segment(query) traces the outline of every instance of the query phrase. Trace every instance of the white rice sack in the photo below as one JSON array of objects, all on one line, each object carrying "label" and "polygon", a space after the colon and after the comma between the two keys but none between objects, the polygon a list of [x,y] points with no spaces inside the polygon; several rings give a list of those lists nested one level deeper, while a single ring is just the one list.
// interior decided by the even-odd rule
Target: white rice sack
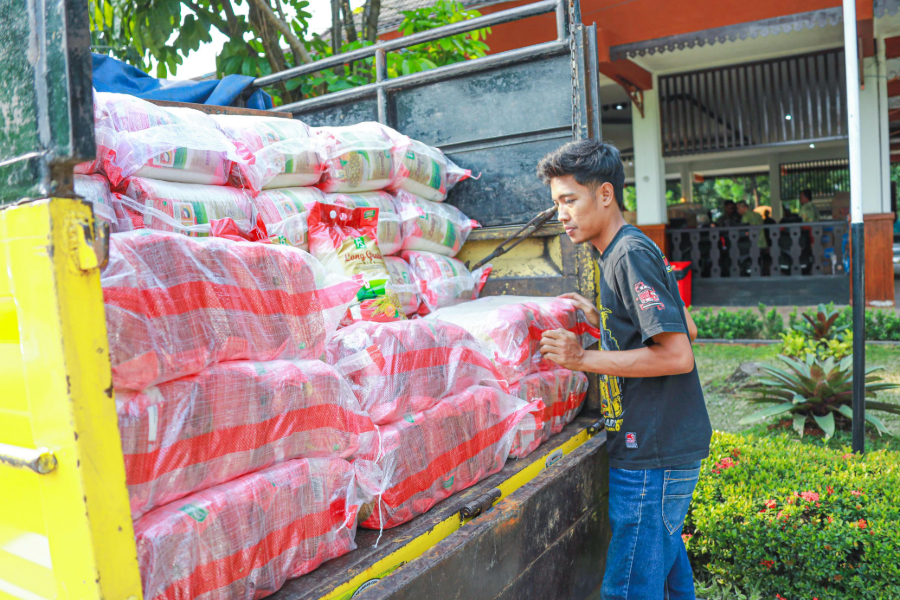
[{"label": "white rice sack", "polygon": [[224,186],[212,186],[178,183],[134,177],[127,181],[125,194],[119,198],[119,204],[133,229],[151,229],[165,231],[173,231],[193,236],[207,236],[210,232],[210,221],[230,217],[243,231],[248,231],[255,222],[255,209],[251,198],[242,190]]},{"label": "white rice sack", "polygon": [[118,221],[115,208],[116,200],[110,191],[107,179],[101,175],[76,175],[74,177],[74,189],[76,194],[92,204],[95,218],[109,223],[112,232],[118,231]]},{"label": "white rice sack", "polygon": [[349,194],[343,193],[326,195],[325,203],[351,208],[379,208],[377,235],[379,248],[384,256],[395,254],[400,251],[402,243],[401,221],[394,204],[393,197],[385,192],[366,192],[368,193]]},{"label": "white rice sack", "polygon": [[103,169],[112,185],[117,189],[129,177],[134,176],[175,182],[211,185],[224,185],[228,180],[232,162],[243,162],[234,143],[223,134],[208,115],[189,108],[162,108],[135,97],[123,94],[97,93],[95,97],[99,112],[95,128],[95,138],[99,147]]},{"label": "white rice sack", "polygon": [[414,279],[418,282],[420,297],[424,305],[419,311],[423,315],[442,308],[477,299],[492,270],[491,263],[470,272],[462,262],[454,258],[434,253],[419,251],[405,251],[400,255],[408,263]]},{"label": "white rice sack", "polygon": [[357,192],[381,190],[391,187],[396,181],[399,161],[409,143],[408,138],[387,127],[376,122],[364,122],[356,125],[344,127],[323,127],[315,130],[322,145],[326,160],[325,176],[318,186],[325,192]]},{"label": "white rice sack", "polygon": [[459,167],[447,158],[441,150],[412,139],[398,162],[398,170],[397,179],[391,189],[403,189],[424,199],[432,201],[440,202],[446,199],[447,193],[456,183],[471,176],[471,171]]},{"label": "white rice sack", "polygon": [[265,190],[259,193],[253,201],[266,226],[270,241],[295,247],[308,251],[308,229],[307,214],[310,206],[317,202],[324,202],[325,195],[316,188],[304,188],[300,187]]},{"label": "white rice sack", "polygon": [[247,162],[233,164],[229,184],[257,191],[274,188],[311,186],[319,182],[324,166],[318,140],[311,128],[299,120],[271,117],[228,115],[210,115],[218,127],[234,144]]},{"label": "white rice sack", "polygon": [[420,300],[418,293],[418,284],[407,261],[399,257],[385,256],[384,260],[388,270],[394,289],[398,294],[402,308],[406,315],[411,315],[415,313],[419,310]]},{"label": "white rice sack", "polygon": [[452,205],[424,200],[404,190],[399,190],[395,197],[395,203],[401,219],[402,240],[402,250],[419,250],[453,257],[457,254],[473,228],[481,227],[477,222],[468,218],[458,209]]}]

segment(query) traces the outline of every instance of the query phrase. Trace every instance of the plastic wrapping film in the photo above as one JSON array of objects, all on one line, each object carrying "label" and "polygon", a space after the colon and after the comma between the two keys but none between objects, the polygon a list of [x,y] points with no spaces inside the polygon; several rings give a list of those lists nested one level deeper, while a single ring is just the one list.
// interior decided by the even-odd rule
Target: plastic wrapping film
[{"label": "plastic wrapping film", "polygon": [[511,385],[526,375],[541,370],[549,370],[558,366],[542,359],[539,350],[541,337],[544,332],[556,329],[565,329],[579,335],[584,346],[588,347],[599,339],[600,333],[587,322],[583,314],[570,300],[553,297],[489,296],[466,303],[438,310],[427,315],[426,319],[438,319],[457,324],[471,333],[487,346],[500,373]]},{"label": "plastic wrapping film", "polygon": [[233,162],[244,162],[233,142],[219,130],[210,116],[190,108],[159,107],[131,95],[95,92],[95,138],[99,148],[103,170],[116,190],[127,177],[136,176],[182,183],[223,185],[227,182]]},{"label": "plastic wrapping film", "polygon": [[445,156],[441,150],[415,140],[410,140],[409,144],[397,162],[397,177],[391,189],[403,189],[426,200],[440,202],[446,199],[447,193],[455,184],[471,176],[471,171],[459,167]]},{"label": "plastic wrapping film", "polygon": [[326,360],[346,376],[362,408],[368,412],[376,424],[384,424],[397,421],[410,414],[429,409],[446,396],[457,394],[474,385],[489,385],[508,390],[478,341],[461,327],[448,323],[418,319],[391,323],[361,322],[339,330],[329,345],[326,354]]},{"label": "plastic wrapping film", "polygon": [[352,321],[366,320],[377,321],[405,320],[397,292],[392,287],[389,274],[377,242],[378,208],[358,208],[352,209],[334,205],[316,203],[311,209],[308,217],[310,252],[331,272],[351,278],[362,286],[357,295],[359,303],[351,306],[349,313]]},{"label": "plastic wrapping film", "polygon": [[234,242],[219,238],[192,239],[173,233],[144,230],[111,235],[109,264],[101,274],[114,387],[141,390],[149,386],[196,373],[214,363],[229,360],[266,360],[319,357],[361,285],[326,271],[310,254],[287,246],[249,242]]},{"label": "plastic wrapping film", "polygon": [[360,506],[371,499],[370,488],[379,482],[378,467],[359,459],[352,464],[342,459],[298,459],[285,462],[197,493],[154,510],[134,523],[137,552],[143,588],[145,600],[254,600],[274,593],[289,579],[309,573],[325,562],[355,549],[356,520]]},{"label": "plastic wrapping film", "polygon": [[118,198],[119,208],[126,218],[122,228],[126,230],[147,229],[176,232],[192,236],[210,236],[210,221],[231,217],[241,229],[248,230],[255,221],[254,206],[250,196],[242,190],[230,187],[179,183],[136,177],[131,177],[125,183],[125,193]]},{"label": "plastic wrapping film", "polygon": [[324,176],[318,187],[327,192],[359,192],[381,190],[389,187],[396,181],[398,174],[397,164],[409,144],[409,138],[377,122],[365,122],[344,127],[322,127],[315,130],[323,148],[326,167]]},{"label": "plastic wrapping film", "polygon": [[308,210],[315,202],[324,202],[325,195],[317,188],[305,187],[264,190],[254,198],[254,203],[266,226],[271,241],[296,247],[308,251]]},{"label": "plastic wrapping film", "polygon": [[468,218],[458,209],[452,205],[424,200],[404,190],[396,192],[395,201],[402,223],[402,250],[416,250],[432,252],[452,257],[458,253],[472,229],[480,226],[477,222]]},{"label": "plastic wrapping film", "polygon": [[92,205],[95,218],[109,223],[113,232],[118,231],[118,220],[115,206],[118,198],[111,193],[108,180],[103,176],[98,174],[88,175],[75,174],[74,179],[74,192]]},{"label": "plastic wrapping film", "polygon": [[561,432],[563,428],[575,418],[581,409],[588,389],[588,380],[584,373],[558,367],[553,370],[534,373],[526,376],[509,388],[511,393],[526,401],[543,400],[544,407],[531,413],[520,422],[510,453],[511,457],[521,458],[528,455],[552,436]]},{"label": "plastic wrapping film", "polygon": [[319,141],[309,126],[298,120],[273,117],[226,115],[210,115],[217,127],[233,142],[245,162],[232,164],[229,183],[237,187],[242,187],[256,191],[272,188],[312,186],[320,181],[324,167],[324,163]]},{"label": "plastic wrapping film", "polygon": [[400,250],[402,242],[401,222],[396,210],[392,196],[385,192],[370,192],[366,193],[349,194],[343,193],[326,195],[325,203],[337,205],[352,209],[374,207],[379,209],[378,215],[377,238],[379,248],[383,256],[395,254]]},{"label": "plastic wrapping film", "polygon": [[443,307],[451,306],[476,299],[483,288],[493,268],[490,263],[470,272],[462,262],[454,258],[429,252],[419,251],[403,251],[401,257],[408,262],[413,275],[419,286],[419,292],[423,305],[420,309],[420,314],[425,314]]},{"label": "plastic wrapping film", "polygon": [[384,259],[390,275],[392,284],[394,289],[397,293],[402,309],[406,315],[410,315],[414,314],[418,311],[420,304],[420,298],[418,293],[419,285],[412,272],[408,263],[400,257],[386,256]]},{"label": "plastic wrapping film", "polygon": [[374,529],[394,527],[426,512],[442,500],[501,470],[507,458],[520,420],[540,403],[527,403],[492,387],[474,386],[459,394],[445,398],[428,410],[409,415],[392,424],[380,426],[380,443],[360,452],[359,457],[376,462],[383,471],[385,491],[360,516],[361,526]]},{"label": "plastic wrapping film", "polygon": [[350,386],[334,368],[318,360],[260,362],[230,361],[216,364],[197,374],[137,391],[121,391],[116,394],[116,404],[132,513],[135,519],[152,509],[192,493],[289,459],[329,457],[349,458],[359,449],[360,439],[376,434],[371,419],[361,408]]}]

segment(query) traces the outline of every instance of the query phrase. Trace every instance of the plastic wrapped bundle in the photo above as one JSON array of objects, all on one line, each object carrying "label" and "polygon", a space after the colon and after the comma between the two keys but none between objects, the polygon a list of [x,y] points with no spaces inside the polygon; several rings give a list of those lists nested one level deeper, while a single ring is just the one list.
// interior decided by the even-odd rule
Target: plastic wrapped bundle
[{"label": "plastic wrapped bundle", "polygon": [[307,214],[308,208],[315,203],[324,201],[324,194],[316,188],[286,188],[266,190],[258,194],[254,200],[255,205],[266,226],[270,239],[274,243],[280,243],[308,250],[308,231]]},{"label": "plastic wrapped bundle", "polygon": [[377,239],[380,251],[385,256],[397,253],[400,249],[402,243],[400,218],[396,211],[392,196],[384,192],[371,192],[355,194],[327,194],[325,204],[332,204],[349,208],[367,208],[374,207],[378,209]]},{"label": "plastic wrapped bundle", "polygon": [[132,229],[153,229],[163,231],[173,231],[193,236],[206,236],[210,234],[210,221],[231,217],[240,228],[247,230],[255,220],[253,203],[250,197],[241,190],[229,187],[188,184],[134,177],[127,180],[125,194],[119,197],[119,205],[127,220],[126,225]]},{"label": "plastic wrapped bundle", "polygon": [[575,418],[582,407],[588,388],[587,375],[558,367],[554,370],[542,371],[526,376],[510,388],[510,393],[526,401],[543,400],[544,407],[533,412],[520,423],[513,445],[510,456],[521,458],[526,456],[551,437],[561,432],[563,428]]},{"label": "plastic wrapped bundle", "polygon": [[388,256],[384,258],[390,276],[392,285],[398,296],[403,312],[407,315],[412,315],[418,311],[420,304],[420,298],[418,294],[419,285],[413,275],[409,265],[403,258]]},{"label": "plastic wrapped bundle", "polygon": [[313,257],[298,249],[278,245],[231,241],[220,238],[192,239],[173,233],[144,230],[111,235],[109,263],[100,278],[103,288],[114,387],[141,390],[149,386],[199,372],[211,364],[227,360],[262,360],[319,358],[360,285],[325,271]]},{"label": "plastic wrapped bundle", "polygon": [[275,593],[286,580],[309,573],[325,562],[355,549],[356,520],[360,506],[371,498],[363,482],[377,475],[377,466],[358,460],[353,465],[342,459],[299,459],[285,462],[222,484],[156,509],[134,523],[135,535],[144,598],[148,600],[169,600],[199,598],[211,600],[254,600]]},{"label": "plastic wrapped bundle", "polygon": [[259,191],[264,189],[315,185],[320,180],[324,166],[317,137],[308,126],[299,120],[271,117],[228,115],[212,115],[211,117],[220,130],[232,141],[246,161],[233,164],[229,181],[231,185]]},{"label": "plastic wrapped bundle", "polygon": [[538,370],[548,370],[558,367],[553,363],[542,359],[539,350],[541,338],[544,332],[556,329],[565,329],[579,335],[585,348],[591,345],[600,337],[599,331],[588,324],[583,314],[570,300],[552,297],[490,296],[432,312],[425,318],[447,321],[461,326],[487,345],[499,372],[511,384]]},{"label": "plastic wrapped bundle", "polygon": [[359,449],[361,439],[376,434],[371,419],[361,408],[350,386],[334,368],[318,360],[264,362],[230,361],[216,364],[195,375],[154,386],[139,392],[122,391],[115,396],[132,512],[135,519],[150,510],[186,495],[293,458],[350,457]]},{"label": "plastic wrapped bundle", "polygon": [[417,251],[404,251],[401,256],[409,263],[412,272],[420,287],[419,292],[424,306],[419,310],[423,314],[445,307],[476,299],[484,286],[493,268],[488,264],[472,272],[468,270],[462,262],[453,258],[429,252]]},{"label": "plastic wrapped bundle", "polygon": [[225,185],[233,162],[243,162],[234,144],[216,127],[215,123],[208,115],[190,108],[162,108],[130,95],[106,93],[95,93],[95,134],[104,171],[114,187],[118,188],[127,177],[135,176],[184,183],[215,185]]},{"label": "plastic wrapped bundle", "polygon": [[428,410],[410,415],[394,423],[381,427],[380,456],[377,443],[369,450],[361,451],[360,458],[375,459],[383,471],[385,490],[361,525],[367,528],[394,527],[426,512],[442,500],[501,470],[507,458],[519,421],[536,407],[491,387],[474,386],[459,394],[445,398]]},{"label": "plastic wrapped bundle", "polygon": [[402,222],[403,250],[417,250],[431,252],[453,257],[458,253],[472,229],[481,226],[475,221],[470,219],[452,205],[427,201],[401,189],[396,195],[396,205]]},{"label": "plastic wrapped bundle", "polygon": [[342,127],[319,127],[316,132],[322,144],[326,159],[326,167],[324,177],[319,186],[324,192],[359,192],[379,190],[388,188],[396,181],[398,169],[396,165],[409,143],[409,138],[377,122],[364,122],[352,126]]},{"label": "plastic wrapped bundle", "polygon": [[447,158],[441,150],[415,140],[410,140],[409,144],[398,162],[398,168],[397,179],[391,189],[403,189],[424,199],[432,201],[440,202],[446,199],[447,193],[455,184],[471,176],[471,171],[459,167]]},{"label": "plastic wrapped bundle", "polygon": [[308,219],[310,251],[331,272],[351,278],[362,286],[357,295],[359,302],[351,307],[350,314],[353,320],[389,321],[405,319],[397,292],[393,290],[385,262],[378,246],[376,230],[379,208],[359,208],[351,209],[333,205],[315,203],[311,209]]},{"label": "plastic wrapped bundle", "polygon": [[109,223],[113,232],[118,231],[118,221],[115,206],[117,202],[116,197],[110,192],[108,180],[101,175],[76,175],[74,177],[74,189],[76,194],[91,203],[96,219]]},{"label": "plastic wrapped bundle", "polygon": [[361,322],[339,330],[328,347],[325,359],[346,376],[360,404],[377,424],[387,424],[432,407],[443,397],[460,393],[474,385],[487,385],[507,389],[479,342],[463,329],[453,324],[419,320],[385,323]]}]

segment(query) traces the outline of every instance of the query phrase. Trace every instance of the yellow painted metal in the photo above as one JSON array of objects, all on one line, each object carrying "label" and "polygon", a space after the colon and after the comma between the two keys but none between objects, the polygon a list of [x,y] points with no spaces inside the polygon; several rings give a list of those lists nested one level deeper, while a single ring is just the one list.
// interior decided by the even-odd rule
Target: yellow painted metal
[{"label": "yellow painted metal", "polygon": [[89,206],[77,200],[52,199],[32,202],[0,211],[0,388],[0,443],[29,448],[47,447],[58,459],[58,468],[45,476],[0,465],[0,485],[4,510],[0,512],[0,598],[57,598],[63,600],[140,600],[141,587],[112,388],[98,260],[92,244],[93,218]]},{"label": "yellow painted metal", "polygon": [[[361,589],[381,579],[407,563],[412,561],[471,521],[471,519],[462,519],[458,513],[443,520],[423,534],[412,539],[395,551],[376,562],[370,567],[326,594],[320,600],[348,600]],[[558,460],[583,444],[593,436],[585,428],[557,448],[547,453],[498,485],[501,494],[494,504],[495,505],[532,480],[544,470],[554,465]]]}]

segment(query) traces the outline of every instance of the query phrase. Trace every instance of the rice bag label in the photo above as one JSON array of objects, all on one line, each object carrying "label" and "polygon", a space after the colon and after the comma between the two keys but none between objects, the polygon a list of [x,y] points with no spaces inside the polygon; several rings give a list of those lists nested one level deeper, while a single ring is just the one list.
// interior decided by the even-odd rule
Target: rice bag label
[{"label": "rice bag label", "polygon": [[393,166],[390,151],[359,150],[345,154],[339,157],[340,168],[335,172],[335,177],[352,187],[360,187],[363,181],[391,179]]},{"label": "rice bag label", "polygon": [[200,507],[193,504],[186,504],[178,509],[183,512],[198,523],[202,523],[208,516],[208,511]]},{"label": "rice bag label", "polygon": [[410,150],[406,152],[403,160],[403,164],[409,172],[408,178],[435,190],[442,191],[442,170],[440,165],[435,160],[424,154]]}]

